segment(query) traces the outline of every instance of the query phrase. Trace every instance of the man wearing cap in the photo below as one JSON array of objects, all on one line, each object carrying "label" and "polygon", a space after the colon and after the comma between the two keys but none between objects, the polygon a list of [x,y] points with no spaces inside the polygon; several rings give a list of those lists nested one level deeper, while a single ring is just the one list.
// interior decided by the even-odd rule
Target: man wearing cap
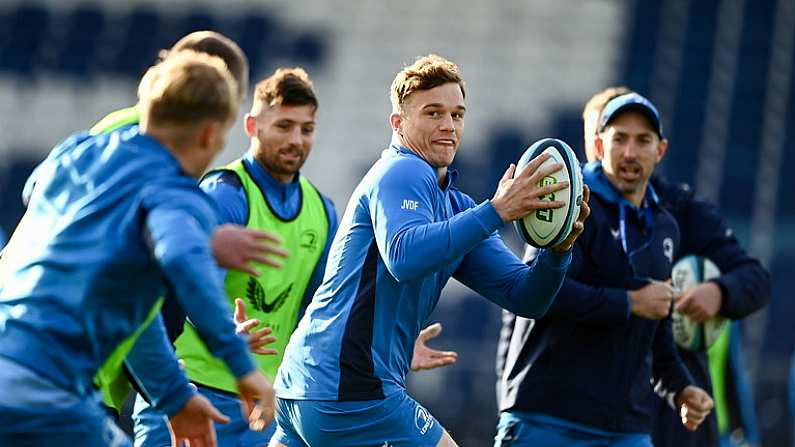
[{"label": "man wearing cap", "polygon": [[598,160],[586,165],[582,176],[594,195],[590,203],[592,222],[575,244],[571,268],[555,302],[541,319],[516,321],[507,353],[500,385],[500,419],[495,445],[650,446],[655,406],[655,392],[665,397],[686,428],[694,431],[713,407],[709,395],[696,386],[677,354],[671,330],[670,309],[675,294],[669,282],[672,262],[679,244],[679,230],[673,217],[661,205],[648,180],[668,149],[657,110],[651,102],[638,94],[625,94],[608,102],[599,124],[595,150]]},{"label": "man wearing cap", "polygon": [[[770,298],[770,274],[758,261],[747,254],[714,204],[698,199],[688,184],[669,182],[656,172],[650,180],[664,207],[674,216],[680,229],[681,241],[675,261],[689,255],[703,256],[713,261],[722,273],[719,277],[682,291],[673,307],[698,322],[720,315],[735,320],[744,318],[766,305]],[[678,350],[679,355],[697,384],[713,396],[715,404],[714,410],[694,433],[681,426],[678,415],[668,411],[666,402],[658,400],[659,409],[652,438],[655,447],[695,447],[718,446],[721,442],[733,445],[759,444],[757,424],[748,378],[743,365],[741,322],[733,321],[711,348],[704,351]],[[609,87],[594,95],[585,106],[583,117],[586,156],[589,161],[596,160],[593,147],[602,110],[611,99],[631,92],[627,87]]]}]

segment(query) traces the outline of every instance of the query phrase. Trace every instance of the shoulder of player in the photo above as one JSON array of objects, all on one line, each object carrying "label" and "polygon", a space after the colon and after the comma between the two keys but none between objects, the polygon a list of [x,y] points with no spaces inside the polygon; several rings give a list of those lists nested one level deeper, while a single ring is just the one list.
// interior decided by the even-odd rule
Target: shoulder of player
[{"label": "shoulder of player", "polygon": [[436,184],[436,177],[435,172],[431,166],[425,161],[415,156],[402,155],[398,155],[393,157],[382,158],[377,161],[366,177],[372,186],[395,185],[408,186],[412,184],[424,184],[427,186],[432,186]]},{"label": "shoulder of player", "polygon": [[332,199],[326,195],[307,177],[302,175],[301,177],[316,191],[320,198],[328,215],[334,214],[336,217],[336,207]]},{"label": "shoulder of player", "polygon": [[655,174],[650,181],[651,185],[658,196],[663,206],[675,213],[691,207],[697,200],[691,186],[687,183],[681,182],[670,182],[659,175]]},{"label": "shoulder of player", "polygon": [[200,181],[200,186],[204,191],[212,190],[218,187],[228,187],[237,190],[243,190],[243,185],[242,180],[236,172],[228,169],[219,169],[208,172]]},{"label": "shoulder of player", "polygon": [[203,212],[214,213],[214,203],[210,197],[200,189],[194,178],[184,174],[169,175],[165,172],[161,172],[161,175],[153,176],[142,186],[140,194],[142,195],[144,202],[151,206],[166,204],[171,207],[197,210]]}]

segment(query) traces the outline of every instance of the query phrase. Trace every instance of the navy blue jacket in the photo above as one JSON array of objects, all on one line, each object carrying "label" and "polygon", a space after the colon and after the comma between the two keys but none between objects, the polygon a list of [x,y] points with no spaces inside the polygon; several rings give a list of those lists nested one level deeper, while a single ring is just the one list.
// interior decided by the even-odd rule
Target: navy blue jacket
[{"label": "navy blue jacket", "polygon": [[[521,318],[509,319],[501,352],[504,357],[499,406],[501,411],[541,413],[612,432],[651,433],[656,401],[651,382],[652,378],[661,385],[659,392],[671,398],[693,381],[677,355],[671,331],[671,317],[658,321],[631,316],[627,291],[641,288],[651,280],[669,280],[672,260],[679,243],[679,230],[674,218],[661,206],[652,188],[647,191],[644,207],[639,210],[626,202],[607,180],[598,164],[590,164],[584,171],[584,179],[591,189],[591,214],[583,232],[575,245],[571,267],[558,296],[545,316],[535,321]],[[625,230],[621,231],[620,218],[623,207]]]},{"label": "navy blue jacket", "polygon": [[[726,223],[719,215],[715,206],[695,198],[688,185],[669,183],[655,176],[652,183],[664,207],[670,211],[679,224],[682,235],[678,257],[693,254],[710,258],[719,268],[723,274],[713,281],[721,288],[723,300],[719,314],[732,319],[744,318],[767,304],[770,298],[770,276],[766,269],[744,251]],[[696,432],[687,432],[676,415],[664,410],[659,412],[653,438],[657,447],[693,447],[716,446],[720,443],[715,413],[711,413]],[[729,401],[729,418],[732,430],[741,427],[747,436],[754,432],[755,425],[750,398],[742,387],[743,379],[735,365],[742,359],[730,358],[726,372],[730,375],[726,379],[726,390]],[[713,394],[706,352],[680,350],[680,355],[695,380],[695,384]],[[739,355],[739,345],[732,349],[731,355],[735,357]]]}]

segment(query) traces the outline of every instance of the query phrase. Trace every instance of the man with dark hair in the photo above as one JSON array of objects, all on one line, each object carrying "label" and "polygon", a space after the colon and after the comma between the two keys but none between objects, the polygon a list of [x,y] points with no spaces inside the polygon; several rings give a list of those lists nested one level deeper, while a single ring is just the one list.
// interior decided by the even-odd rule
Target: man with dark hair
[{"label": "man with dark hair", "polygon": [[[262,399],[250,414],[254,423],[267,423],[272,415],[272,387],[254,367],[244,341],[234,334],[234,325],[223,303],[223,291],[219,278],[205,273],[214,267],[209,238],[218,222],[212,204],[196,185],[197,179],[222,148],[227,133],[235,119],[239,103],[236,83],[220,58],[190,51],[179,51],[148,71],[138,87],[141,126],[109,135],[92,136],[78,132],[56,147],[28,179],[29,207],[0,263],[0,390],[0,445],[50,446],[55,445],[93,446],[130,445],[127,439],[100,408],[93,378],[103,362],[143,323],[144,317],[168,285],[212,351],[222,358],[235,377],[237,390],[249,400]],[[179,415],[185,407],[201,407],[205,415],[220,418],[205,399],[193,393],[172,409]],[[196,426],[190,441],[213,446],[213,432]]]},{"label": "man with dark hair", "polygon": [[[262,269],[257,276],[235,271],[225,272],[225,283],[230,308],[235,308],[238,315],[246,313],[251,318],[246,325],[249,331],[260,325],[264,327],[255,332],[257,338],[267,337],[268,348],[253,348],[259,369],[272,380],[281,361],[284,349],[296,324],[301,309],[309,300],[322,279],[329,247],[337,226],[337,217],[333,203],[321,194],[300,172],[313,147],[318,103],[310,78],[302,68],[280,68],[256,86],[252,108],[245,118],[245,130],[250,139],[249,151],[242,157],[223,168],[209,172],[201,182],[201,187],[219,207],[221,223],[242,225],[250,229],[277,234],[291,255],[279,270]],[[194,327],[188,322],[175,344],[178,356],[184,361],[186,372],[201,394],[206,397],[230,419],[229,423],[216,425],[219,446],[241,447],[266,445],[276,425],[260,432],[251,431],[240,413],[240,400],[236,393],[233,378],[220,360],[212,355],[200,340]],[[170,441],[163,417],[139,396],[133,413],[137,446],[167,447]]]},{"label": "man with dark hair", "polygon": [[[669,283],[672,261],[679,243],[678,227],[670,214],[661,205],[658,197],[648,181],[667,149],[658,112],[652,103],[638,94],[625,94],[609,100],[598,121],[594,150],[597,161],[585,166],[582,178],[594,193],[592,204],[594,222],[575,245],[572,266],[559,295],[547,315],[535,321],[517,317],[504,319],[498,368],[502,370],[498,387],[501,415],[495,445],[651,446],[651,434],[656,412],[654,390],[665,397],[676,410],[679,423],[694,431],[712,407],[711,398],[701,389],[691,385],[692,379],[676,354],[668,311],[675,295]],[[652,376],[657,380],[655,390],[650,383]]]},{"label": "man with dark hair", "polygon": [[460,143],[464,127],[464,83],[456,64],[432,54],[399,71],[391,87],[393,140],[353,193],[329,255],[328,273],[291,338],[276,379],[278,386],[278,427],[270,446],[453,446],[457,445],[430,413],[406,393],[405,378],[412,362],[412,349],[425,319],[431,314],[447,281],[453,276],[497,304],[527,317],[541,316],[555,296],[568,267],[571,244],[581,232],[589,209],[585,204],[570,237],[555,248],[541,251],[535,264],[527,266],[507,249],[496,231],[505,223],[520,218],[537,209],[560,208],[563,202],[544,200],[546,195],[566,187],[568,182],[542,187],[538,183],[544,176],[563,168],[560,164],[538,169],[547,156],[538,157],[514,178],[515,165],[509,166],[493,198],[478,205],[453,185],[457,173],[448,171]]},{"label": "man with dark hair", "polygon": [[[697,199],[688,185],[668,183],[662,176],[655,174],[650,181],[665,208],[671,213],[678,223],[682,242],[676,258],[694,254],[714,261],[722,273],[718,278],[684,291],[675,304],[677,310],[699,322],[717,316],[738,320],[745,318],[766,305],[770,298],[770,284],[769,273],[758,261],[747,254],[713,204]],[[758,443],[757,423],[748,381],[743,366],[740,325],[734,321],[708,351],[690,351],[679,348],[679,355],[694,378],[695,384],[715,397],[715,409],[697,431],[691,432],[683,429],[676,414],[672,414],[661,399],[653,437],[654,444],[659,447],[687,447],[718,446],[720,438],[724,441]],[[590,162],[596,158],[593,149],[596,134],[595,130],[605,104],[614,97],[631,92],[625,87],[610,87],[597,94],[587,103],[583,114],[586,154]]]}]

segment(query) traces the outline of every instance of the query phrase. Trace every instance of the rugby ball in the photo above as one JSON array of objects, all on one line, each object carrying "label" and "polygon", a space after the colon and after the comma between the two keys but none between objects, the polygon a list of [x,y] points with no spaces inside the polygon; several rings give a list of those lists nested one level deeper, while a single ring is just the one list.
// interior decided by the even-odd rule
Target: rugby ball
[{"label": "rugby ball", "polygon": [[[679,346],[686,350],[706,350],[714,344],[722,333],[728,322],[727,318],[720,316],[714,317],[700,324],[675,311],[672,313],[674,339]],[[709,259],[693,255],[688,255],[677,262],[672,269],[672,283],[675,290],[680,293],[698,284],[720,276],[720,269]]]},{"label": "rugby ball", "polygon": [[556,246],[568,237],[579,214],[583,195],[583,181],[579,162],[573,150],[563,141],[553,138],[545,138],[534,143],[525,151],[517,164],[515,175],[519,174],[532,160],[544,153],[550,153],[550,158],[540,165],[539,169],[555,163],[561,163],[565,166],[560,170],[547,176],[540,180],[539,186],[544,186],[564,181],[569,181],[569,187],[548,195],[543,199],[549,201],[560,200],[566,203],[564,207],[556,209],[542,209],[536,210],[520,219],[514,221],[514,226],[521,239],[528,244],[538,248],[547,248]]}]

